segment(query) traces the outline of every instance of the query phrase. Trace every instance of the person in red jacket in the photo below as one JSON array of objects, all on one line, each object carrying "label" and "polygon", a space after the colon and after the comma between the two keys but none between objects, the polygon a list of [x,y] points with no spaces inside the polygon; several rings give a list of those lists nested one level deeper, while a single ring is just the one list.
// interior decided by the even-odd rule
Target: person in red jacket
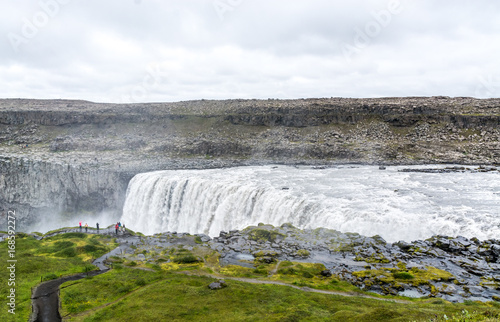
[{"label": "person in red jacket", "polygon": [[118,222],[115,226],[115,234],[118,234],[118,231],[119,227]]}]

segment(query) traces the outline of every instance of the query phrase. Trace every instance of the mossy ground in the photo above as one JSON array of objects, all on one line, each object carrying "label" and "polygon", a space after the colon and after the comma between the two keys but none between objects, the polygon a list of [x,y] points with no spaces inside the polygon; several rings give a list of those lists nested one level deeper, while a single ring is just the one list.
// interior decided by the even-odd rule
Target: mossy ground
[{"label": "mossy ground", "polygon": [[463,304],[451,304],[442,300],[413,300],[404,304],[359,297],[347,297],[306,292],[285,286],[252,284],[233,280],[226,280],[227,287],[220,290],[210,290],[207,286],[215,279],[207,276],[195,276],[163,271],[150,272],[125,267],[94,277],[64,284],[61,293],[63,313],[68,321],[233,321],[422,321],[429,321],[437,316],[444,317],[463,316],[462,310],[468,310],[470,316],[476,315],[471,321],[480,321],[489,317],[491,322],[500,315],[500,307],[495,303],[481,304],[474,302]]},{"label": "mossy ground", "polygon": [[[432,295],[437,295],[439,291],[431,282],[457,283],[457,281],[453,275],[449,272],[432,267],[407,269],[403,263],[398,263],[397,268],[388,268],[372,269],[355,272],[352,274],[360,278],[364,278],[364,284],[370,286],[374,284],[386,285],[396,288],[400,288],[402,283],[408,284],[414,286],[426,285],[430,287]],[[447,284],[443,284],[442,292],[447,288]]]},{"label": "mossy ground", "polygon": [[[15,321],[27,321],[31,310],[31,288],[36,286],[42,280],[48,280],[56,278],[62,275],[69,275],[95,269],[97,268],[89,263],[93,260],[117,246],[112,239],[101,236],[92,236],[76,233],[68,233],[55,236],[40,241],[24,234],[18,234],[16,238],[15,259],[17,259],[16,268],[16,313],[14,317],[7,312],[7,308],[0,310],[0,321],[11,321],[13,317]],[[3,284],[0,290],[0,297],[5,299],[11,287],[6,283],[9,279],[9,273],[8,269],[1,269],[0,278]],[[7,263],[8,256],[7,247],[7,242],[1,242],[0,247],[0,262]]]},{"label": "mossy ground", "polygon": [[[68,304],[67,314],[72,314],[72,321],[84,321],[131,320],[148,321],[165,319],[172,320],[197,320],[212,321],[224,316],[225,321],[269,320],[274,321],[333,321],[337,320],[354,321],[428,321],[432,318],[460,316],[466,307],[476,321],[500,314],[500,306],[496,303],[481,304],[474,302],[463,304],[452,304],[440,299],[404,299],[400,297],[383,297],[395,302],[380,301],[361,297],[368,295],[375,298],[381,296],[365,292],[336,276],[326,277],[320,274],[326,268],[321,264],[288,261],[264,263],[256,259],[251,267],[232,265],[220,266],[218,253],[199,245],[189,250],[176,245],[159,252],[149,252],[146,257],[151,263],[139,262],[131,267],[146,269],[154,267],[155,271],[144,272],[149,277],[141,279],[141,285],[136,284],[128,271],[131,262],[120,258],[113,259],[118,267],[113,276],[106,274],[95,277],[92,282],[83,280],[75,287],[81,291],[75,291],[72,286],[62,292],[63,302]],[[454,278],[446,272],[429,267],[425,270],[409,270],[402,264],[397,268],[379,273],[396,282],[400,281],[424,283],[427,279],[444,281]],[[310,293],[279,285],[256,285],[245,281],[286,283],[290,285],[345,293],[355,297],[340,297],[336,295]],[[215,278],[225,278],[229,288],[218,291],[210,291],[207,287]],[[111,292],[108,298],[99,297],[93,283],[98,283],[102,279],[106,279],[105,285]],[[175,261],[179,256],[199,258],[196,262]],[[131,316],[121,314],[120,310],[130,310],[143,312]],[[118,292],[124,289],[124,280],[128,280],[129,293]],[[121,286],[113,289],[113,280]],[[63,299],[67,291],[72,299]],[[154,258],[161,260],[151,264]],[[407,301],[403,305],[395,301]]]},{"label": "mossy ground", "polygon": [[[146,253],[146,261],[137,261],[115,257],[108,258],[114,268],[109,272],[90,278],[65,283],[61,287],[61,314],[69,321],[159,321],[163,320],[230,321],[255,321],[259,320],[280,321],[426,321],[446,316],[450,318],[467,316],[468,321],[493,321],[500,317],[500,304],[493,302],[487,303],[469,302],[462,304],[452,304],[440,299],[406,299],[403,305],[400,297],[385,297],[383,301],[376,299],[377,295],[368,298],[362,297],[368,294],[335,276],[325,277],[320,274],[326,268],[321,264],[285,261],[266,263],[255,260],[252,268],[235,265],[220,266],[218,253],[203,246],[198,245],[189,249],[177,246]],[[39,241],[31,237],[19,237],[16,246],[16,254],[20,260],[17,274],[22,277],[17,288],[18,295],[16,321],[26,321],[30,312],[30,302],[31,287],[39,283],[41,278],[49,279],[64,275],[82,272],[89,268],[89,261],[116,246],[112,239],[101,236],[72,233],[59,235]],[[447,280],[453,278],[445,272],[431,268],[419,271],[408,269],[402,265],[391,271],[375,273],[387,275],[387,279],[417,281],[428,279]],[[281,285],[248,283],[252,281],[285,283],[294,286],[342,292],[351,297],[330,294],[317,294]],[[214,292],[206,287],[217,278],[225,278],[228,287]],[[0,315],[1,321],[10,321],[5,309]],[[0,243],[4,251],[0,254],[6,258],[6,243]],[[2,295],[6,297],[6,290],[2,288]],[[250,278],[240,281],[232,278]],[[366,271],[361,274],[372,274]]]}]

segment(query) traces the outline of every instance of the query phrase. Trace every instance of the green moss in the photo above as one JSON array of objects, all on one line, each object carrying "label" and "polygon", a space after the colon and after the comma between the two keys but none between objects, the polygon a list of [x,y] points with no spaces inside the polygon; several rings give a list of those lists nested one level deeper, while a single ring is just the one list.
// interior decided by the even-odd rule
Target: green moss
[{"label": "green moss", "polygon": [[189,264],[201,262],[202,260],[192,254],[186,254],[184,255],[175,256],[173,259],[174,264],[175,263],[182,264]]},{"label": "green moss", "polygon": [[356,256],[354,260],[357,261],[364,261],[368,263],[390,263],[390,260],[386,258],[383,254],[380,253],[372,254],[372,255],[368,257],[359,256],[361,255]]},{"label": "green moss", "polygon": [[285,238],[286,236],[279,232],[274,230],[268,231],[270,230],[255,228],[249,232],[248,238],[251,240],[263,242],[267,241],[271,242],[275,242],[277,237]]},{"label": "green moss", "polygon": [[428,266],[424,269],[413,268],[409,271],[416,276],[416,278],[427,281],[431,280],[434,281],[449,281],[453,279],[455,279],[453,275],[447,271],[441,270],[437,268],[429,266]]},{"label": "green moss", "polygon": [[298,250],[295,254],[296,256],[301,257],[308,257],[310,256],[310,252],[309,251],[304,249],[302,249]]},{"label": "green moss", "polygon": [[406,271],[407,269],[406,263],[400,262],[398,262],[397,265],[398,269],[402,271]]},{"label": "green moss", "polygon": [[434,286],[432,282],[443,281],[448,281],[454,279],[453,275],[445,271],[432,267],[426,267],[426,269],[421,269],[413,268],[408,271],[399,269],[390,268],[366,270],[353,272],[353,275],[359,278],[364,278],[364,284],[370,286],[376,283],[380,283],[387,284],[394,288],[401,287],[400,283],[406,283],[413,286],[426,285],[431,288],[431,294],[436,295],[441,291],[446,293],[445,287],[441,290],[439,290]]},{"label": "green moss", "polygon": [[253,253],[253,256],[257,258],[262,257],[275,257],[279,254],[275,251],[271,250],[263,250]]},{"label": "green moss", "polygon": [[219,269],[220,273],[228,276],[241,277],[254,277],[254,269],[237,265],[228,265],[221,268]]},{"label": "green moss", "polygon": [[286,268],[282,268],[277,271],[279,273],[277,274],[288,275],[296,275],[298,274],[298,270],[292,267],[284,267]]},{"label": "green moss", "polygon": [[[71,233],[66,233],[60,234],[47,238],[49,240],[65,239],[72,238],[86,239],[88,236],[88,235],[84,233],[74,232],[69,232]],[[46,236],[48,234],[47,232]]]},{"label": "green moss", "polygon": [[414,276],[411,274],[407,272],[393,272],[393,274],[392,274],[395,279],[401,279],[405,280],[414,279]]}]

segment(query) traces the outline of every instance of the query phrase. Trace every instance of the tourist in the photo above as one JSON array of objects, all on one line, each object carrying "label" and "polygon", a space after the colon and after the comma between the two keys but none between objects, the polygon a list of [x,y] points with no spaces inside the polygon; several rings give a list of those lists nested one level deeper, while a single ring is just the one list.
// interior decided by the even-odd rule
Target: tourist
[{"label": "tourist", "polygon": [[99,233],[99,223],[96,223],[97,233]]},{"label": "tourist", "polygon": [[80,220],[79,224],[80,232],[82,231],[82,223]]},{"label": "tourist", "polygon": [[88,224],[86,223],[85,226],[85,230],[87,234],[88,231]]},{"label": "tourist", "polygon": [[115,226],[115,234],[118,234],[118,231],[119,227],[118,222]]}]

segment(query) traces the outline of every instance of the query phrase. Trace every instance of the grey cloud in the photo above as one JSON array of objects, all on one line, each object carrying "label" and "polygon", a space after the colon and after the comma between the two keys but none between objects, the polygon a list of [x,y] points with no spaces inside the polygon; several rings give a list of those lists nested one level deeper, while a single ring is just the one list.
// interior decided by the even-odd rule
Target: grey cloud
[{"label": "grey cloud", "polygon": [[[500,85],[495,85],[495,79],[500,79],[500,63],[496,57],[500,47],[500,3],[462,1],[446,2],[401,0],[402,12],[388,16],[389,21],[382,21],[392,0],[350,1],[314,0],[310,1],[216,0],[183,1],[136,0],[66,0],[67,4],[60,4],[58,12],[29,37],[22,36],[23,23],[44,10],[38,3],[9,2],[9,8],[0,12],[0,97],[77,98],[100,101],[167,101],[206,98],[276,98],[347,96],[351,97],[430,95],[475,96],[500,96]],[[14,33],[25,38],[16,51],[11,46],[8,35]],[[214,4],[226,4],[222,19]],[[156,66],[155,81],[144,82],[151,77],[151,66]],[[53,4],[63,0],[39,0]],[[484,88],[484,79],[493,81]]]}]

